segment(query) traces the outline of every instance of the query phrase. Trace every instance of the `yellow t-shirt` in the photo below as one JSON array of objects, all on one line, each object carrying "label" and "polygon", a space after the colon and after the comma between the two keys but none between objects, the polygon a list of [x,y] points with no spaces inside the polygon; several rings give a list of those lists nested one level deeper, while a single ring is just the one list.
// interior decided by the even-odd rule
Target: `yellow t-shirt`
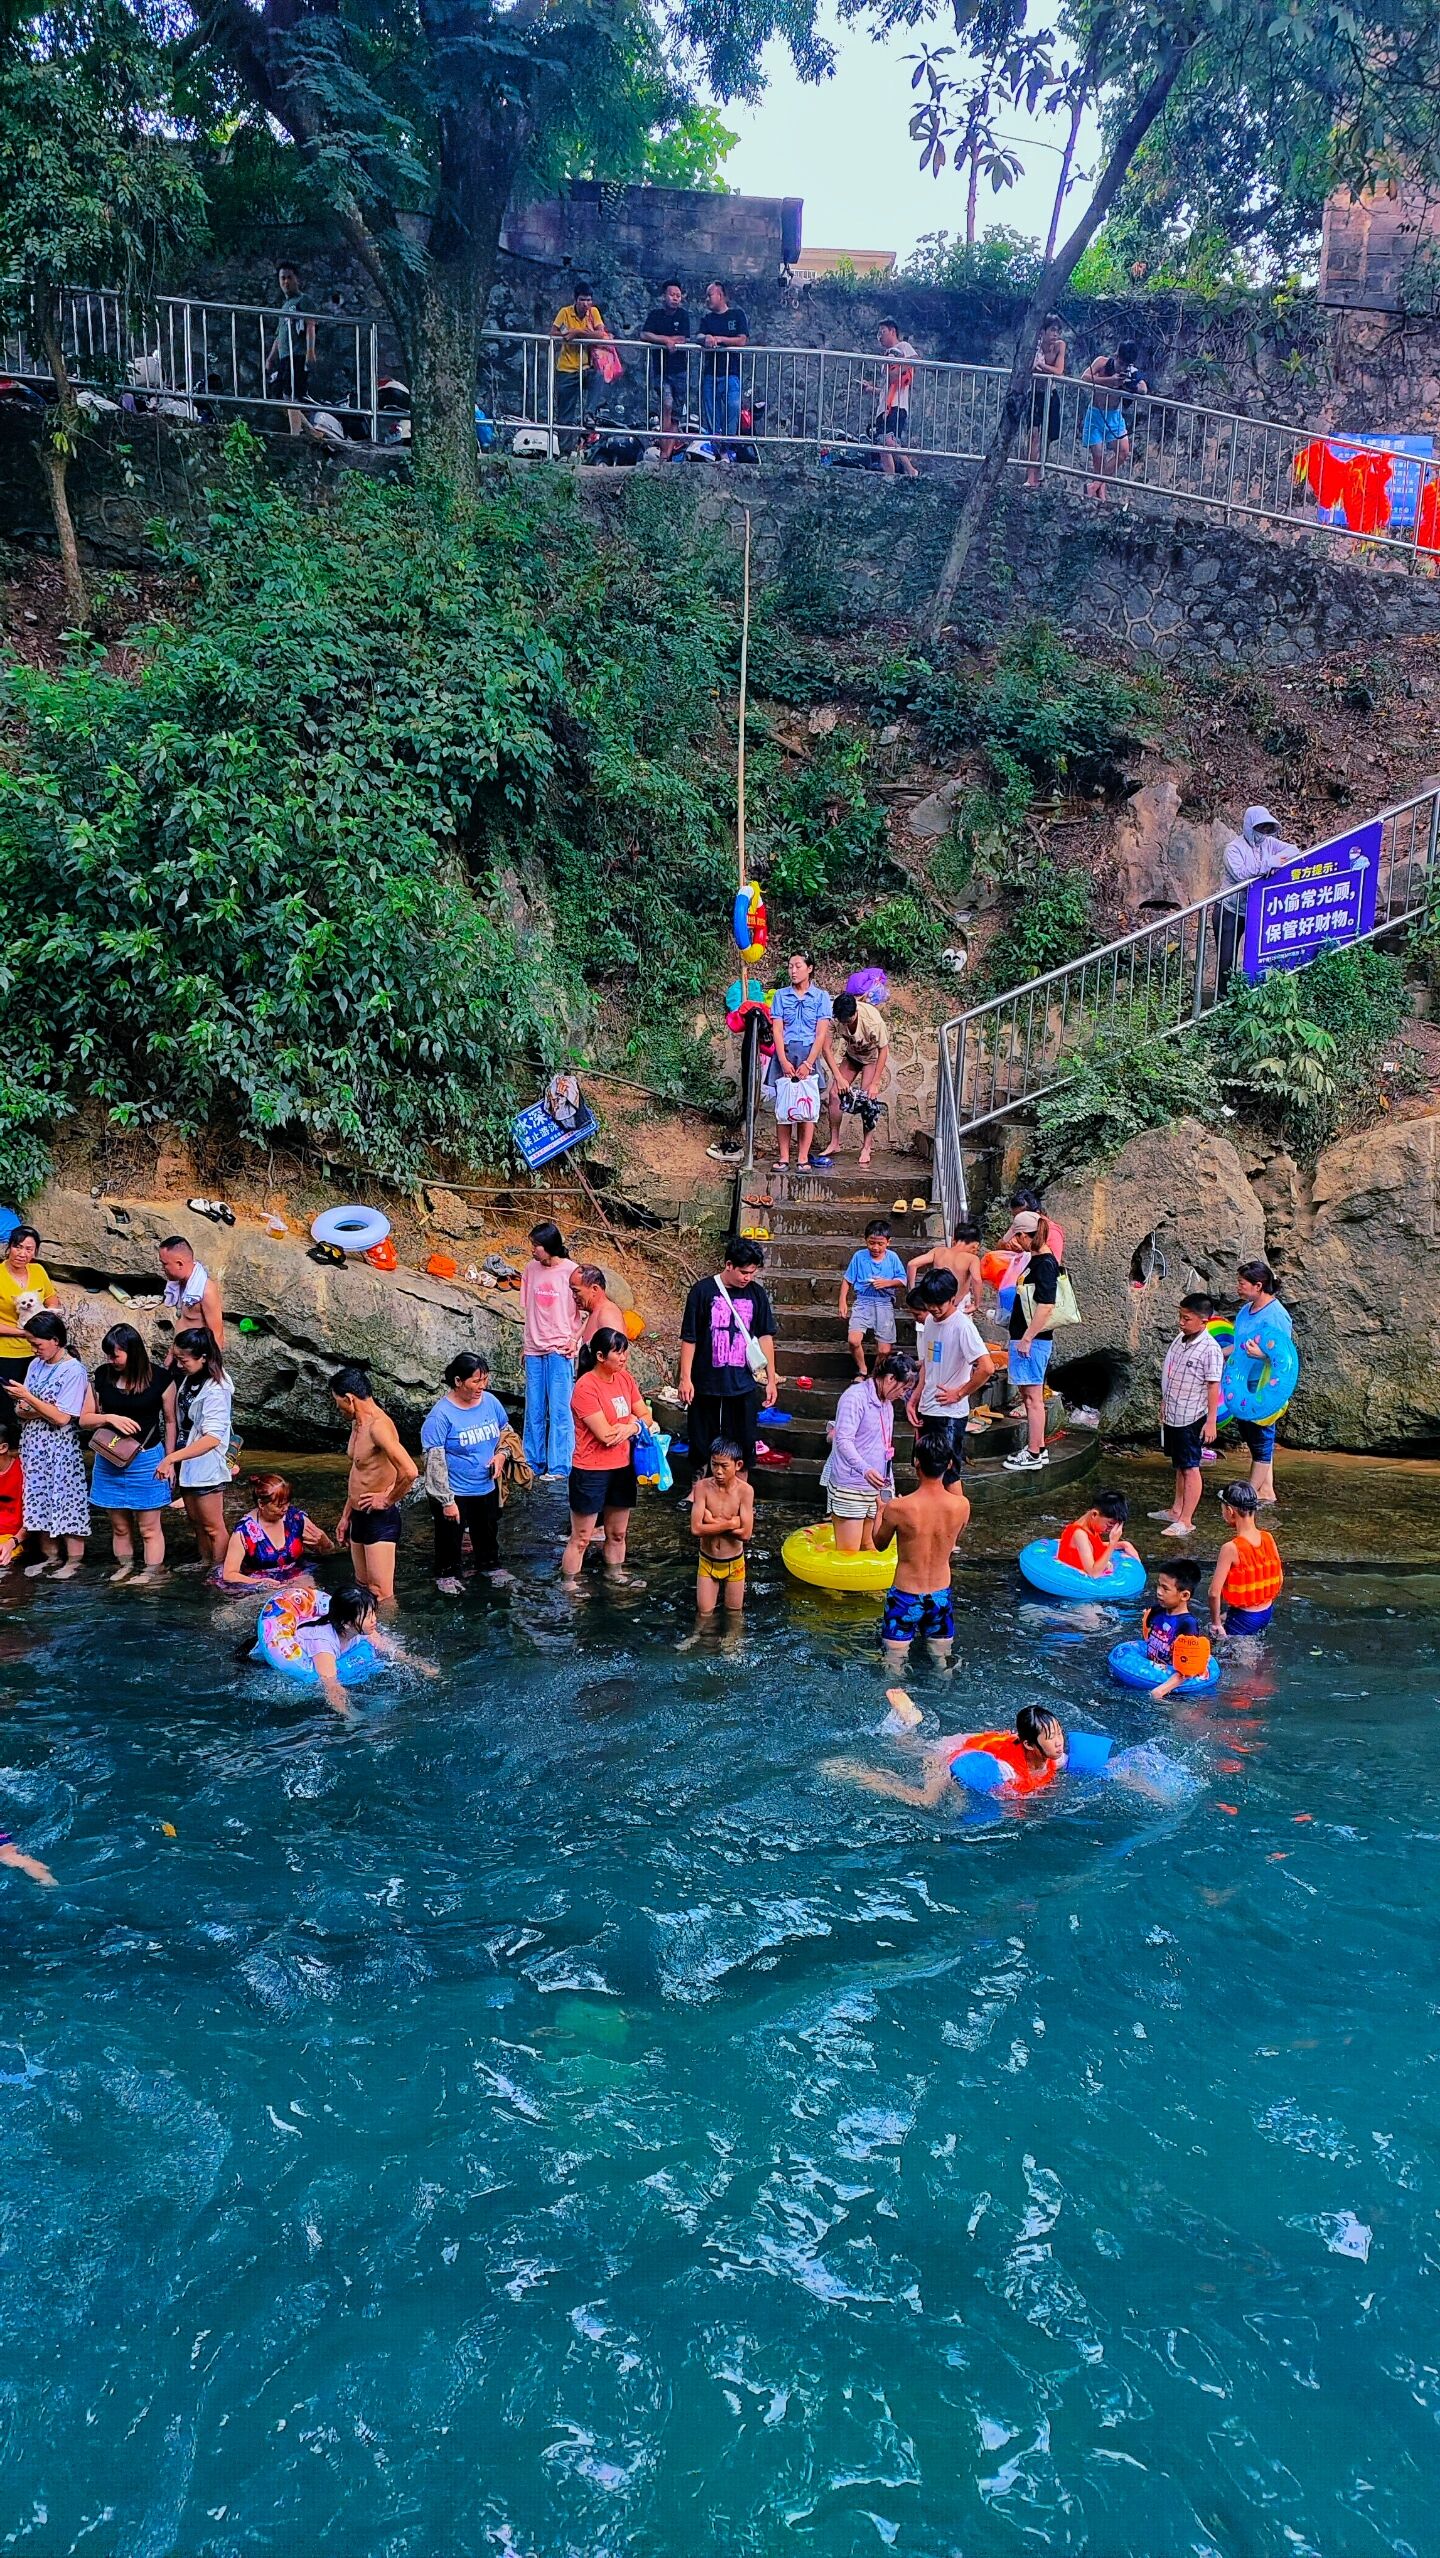
[{"label": "yellow t-shirt", "polygon": [[[552,327],[570,329],[599,338],[607,334],[603,318],[595,304],[591,303],[588,314],[582,317],[572,305],[564,306],[556,315]],[[585,350],[570,340],[562,342],[556,357],[557,372],[575,373],[582,370],[587,360]]]},{"label": "yellow t-shirt", "polygon": [[30,1291],[39,1291],[48,1303],[53,1294],[53,1281],[38,1260],[33,1260],[23,1278],[17,1278],[0,1253],[0,1358],[13,1359],[33,1356],[33,1345],[19,1329],[16,1319],[16,1307],[19,1296]]}]

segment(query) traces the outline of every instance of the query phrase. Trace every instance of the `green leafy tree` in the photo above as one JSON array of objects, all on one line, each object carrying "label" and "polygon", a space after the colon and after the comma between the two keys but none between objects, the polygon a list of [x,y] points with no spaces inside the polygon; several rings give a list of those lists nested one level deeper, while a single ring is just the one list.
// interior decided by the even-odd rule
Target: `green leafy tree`
[{"label": "green leafy tree", "polygon": [[61,289],[95,281],[124,286],[147,269],[161,250],[199,225],[199,191],[185,156],[158,123],[169,93],[161,30],[115,0],[96,0],[96,4],[12,19],[0,27],[0,277],[14,277],[27,292],[1,286],[21,324],[38,339],[53,379],[56,400],[39,432],[37,450],[53,515],[70,618],[78,626],[89,620],[89,600],[69,501],[68,476],[85,423],[65,355]]},{"label": "green leafy tree", "polygon": [[[1433,41],[1433,0],[1206,0],[1070,0],[1032,12],[1027,0],[845,0],[847,15],[870,15],[881,32],[921,30],[911,127],[924,166],[937,175],[953,162],[1003,188],[1015,176],[1015,153],[999,118],[1018,109],[1055,115],[1068,129],[1046,255],[1023,311],[997,425],[960,510],[934,598],[932,631],[943,629],[1028,410],[1034,350],[1043,320],[1123,192],[1152,134],[1183,104],[1216,130],[1209,157],[1225,159],[1225,186],[1211,190],[1217,220],[1234,223],[1279,169],[1323,168],[1327,180],[1359,186],[1397,161],[1431,166],[1440,136],[1440,57]],[[1102,146],[1089,202],[1065,238],[1058,236],[1080,125],[1088,109],[1101,117]],[[923,32],[938,22],[947,41],[931,45]],[[1307,102],[1295,128],[1296,100]]]},{"label": "green leafy tree", "polygon": [[653,185],[709,192],[727,192],[722,165],[739,141],[739,134],[726,126],[714,105],[692,100],[673,110],[662,110],[652,126],[637,136],[630,147],[614,151],[603,166],[594,147],[581,148],[567,174],[624,183]]},{"label": "green leafy tree", "polygon": [[758,94],[761,50],[773,37],[785,42],[804,77],[819,78],[830,67],[830,50],[814,31],[814,0],[595,0],[255,0],[194,0],[193,59],[210,70],[217,90],[288,132],[321,181],[347,236],[392,313],[404,350],[414,400],[417,463],[460,481],[474,468],[473,401],[479,336],[511,197],[586,159],[607,175],[626,166],[656,123],[659,90],[684,113],[672,66],[679,61],[723,98]]}]

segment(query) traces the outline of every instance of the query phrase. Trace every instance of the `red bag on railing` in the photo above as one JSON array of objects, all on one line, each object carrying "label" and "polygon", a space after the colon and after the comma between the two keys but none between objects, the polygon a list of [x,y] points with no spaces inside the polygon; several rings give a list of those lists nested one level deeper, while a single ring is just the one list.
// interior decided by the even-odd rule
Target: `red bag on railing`
[{"label": "red bag on railing", "polygon": [[596,372],[607,385],[612,384],[619,379],[624,369],[621,357],[613,346],[603,342],[595,347],[590,359]]},{"label": "red bag on railing", "polygon": [[1315,439],[1306,446],[1298,457],[1297,468],[1302,473],[1318,506],[1331,507],[1342,502],[1353,455],[1336,453],[1324,439]]},{"label": "red bag on railing", "polygon": [[1416,526],[1416,545],[1419,550],[1433,554],[1440,553],[1440,482],[1428,475],[1419,498]]}]

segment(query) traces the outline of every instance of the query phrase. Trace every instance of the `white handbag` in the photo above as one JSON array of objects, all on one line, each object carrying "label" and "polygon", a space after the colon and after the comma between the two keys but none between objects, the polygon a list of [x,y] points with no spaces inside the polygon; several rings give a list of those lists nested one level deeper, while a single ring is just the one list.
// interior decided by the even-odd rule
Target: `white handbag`
[{"label": "white handbag", "polygon": [[818,1120],[820,1101],[818,1077],[812,1075],[796,1078],[781,1075],[776,1080],[776,1118],[783,1122],[813,1122]]}]

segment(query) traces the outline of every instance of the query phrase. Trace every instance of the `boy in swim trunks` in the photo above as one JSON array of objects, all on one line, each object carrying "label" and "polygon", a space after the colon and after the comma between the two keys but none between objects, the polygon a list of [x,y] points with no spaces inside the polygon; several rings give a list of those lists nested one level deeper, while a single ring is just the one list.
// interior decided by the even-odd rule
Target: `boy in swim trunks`
[{"label": "boy in swim trunks", "polygon": [[948,1669],[955,1631],[951,1585],[951,1558],[970,1517],[970,1503],[959,1483],[950,1486],[945,1479],[952,1463],[949,1440],[922,1431],[915,1442],[914,1461],[919,1480],[913,1493],[880,1504],[875,1521],[875,1543],[882,1550],[894,1537],[898,1551],[895,1578],[882,1617],[881,1642],[887,1667],[897,1672],[905,1667],[913,1641],[925,1641],[936,1664]]},{"label": "boy in swim trunks", "polygon": [[1201,1566],[1185,1561],[1158,1567],[1156,1574],[1156,1604],[1146,1610],[1142,1619],[1142,1632],[1149,1658],[1168,1667],[1174,1662],[1177,1641],[1182,1646],[1181,1663],[1149,1693],[1154,1701],[1171,1695],[1185,1677],[1202,1675],[1208,1666],[1210,1645],[1201,1634],[1200,1622],[1193,1611],[1193,1601],[1201,1576]]},{"label": "boy in swim trunks", "polygon": [[696,1477],[691,1496],[691,1528],[699,1543],[696,1590],[697,1634],[705,1621],[713,1617],[723,1601],[725,1615],[738,1617],[743,1607],[746,1572],[745,1546],[754,1533],[754,1490],[747,1477],[741,1450],[735,1443],[720,1438],[711,1447],[708,1471]]},{"label": "boy in swim trunks", "polygon": [[891,1773],[842,1760],[827,1763],[824,1773],[847,1776],[874,1793],[920,1808],[936,1808],[951,1792],[953,1763],[968,1751],[983,1752],[999,1760],[1007,1772],[1003,1793],[1034,1793],[1052,1782],[1063,1765],[1066,1744],[1063,1729],[1054,1715],[1042,1707],[1027,1705],[1017,1711],[1014,1735],[996,1731],[949,1735],[924,1747],[924,1776],[917,1785]]},{"label": "boy in swim trunks", "polygon": [[1259,1634],[1268,1626],[1284,1582],[1283,1566],[1272,1534],[1257,1525],[1258,1498],[1252,1483],[1244,1482],[1227,1485],[1220,1495],[1222,1513],[1229,1535],[1221,1548],[1209,1588],[1211,1637]]},{"label": "boy in swim trunks", "polygon": [[401,1529],[400,1504],[417,1479],[419,1470],[400,1441],[395,1425],[374,1400],[367,1370],[353,1364],[342,1369],[331,1381],[331,1397],[350,1424],[348,1447],[350,1467],[345,1505],[335,1533],[337,1545],[349,1544],[356,1584],[371,1592],[380,1608],[393,1608],[396,1555]]},{"label": "boy in swim trunks", "polygon": [[1112,1574],[1114,1559],[1118,1554],[1140,1560],[1136,1547],[1125,1538],[1124,1531],[1128,1518],[1128,1504],[1123,1494],[1103,1490],[1080,1520],[1064,1527],[1058,1542],[1056,1561],[1099,1581]]},{"label": "boy in swim trunks", "polygon": [[984,1283],[981,1270],[981,1236],[979,1226],[968,1218],[955,1224],[952,1243],[935,1245],[910,1260],[907,1269],[908,1288],[913,1291],[923,1275],[932,1270],[947,1270],[955,1277],[959,1288],[958,1304],[960,1311],[976,1315],[983,1304]]}]

